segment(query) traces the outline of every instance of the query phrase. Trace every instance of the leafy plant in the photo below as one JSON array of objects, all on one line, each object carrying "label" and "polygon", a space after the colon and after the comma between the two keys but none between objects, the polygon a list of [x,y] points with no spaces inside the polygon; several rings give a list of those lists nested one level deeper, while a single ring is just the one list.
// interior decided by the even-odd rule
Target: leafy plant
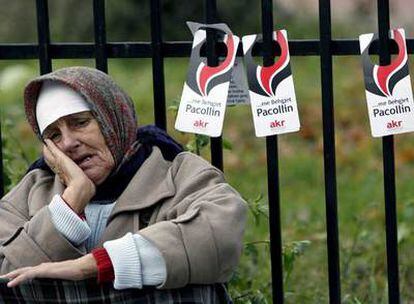
[{"label": "leafy plant", "polygon": [[296,263],[297,258],[303,255],[307,247],[311,246],[311,242],[308,240],[303,240],[299,241],[295,241],[288,243],[283,246],[283,256],[284,278],[284,289],[289,290],[290,277],[294,269],[295,261]]},{"label": "leafy plant", "polygon": [[[244,243],[244,250],[241,262],[237,272],[230,282],[231,294],[236,303],[268,303],[271,298],[271,281],[265,279],[267,274],[270,278],[270,242],[268,238],[266,239],[249,241]],[[303,255],[307,247],[312,243],[306,239],[300,241],[286,242],[283,247],[282,255],[283,265],[283,274],[285,294],[285,298],[291,297],[295,291],[289,286],[291,274],[293,273],[296,262],[299,257]],[[262,193],[251,199],[246,199],[253,224],[257,227],[265,226],[267,230],[269,217],[267,204],[263,198]]]},{"label": "leafy plant", "polygon": [[262,217],[263,218],[268,219],[269,217],[268,212],[269,214],[268,207],[263,201],[263,194],[259,193],[253,200],[248,199],[246,200],[248,205],[249,210],[253,218],[256,225],[260,225]]},{"label": "leafy plant", "polygon": [[3,176],[4,178],[4,185],[6,193],[19,181],[24,174],[30,164],[29,158],[20,142],[13,134],[13,124],[12,119],[8,118],[3,120],[2,129],[2,146],[4,170]]}]

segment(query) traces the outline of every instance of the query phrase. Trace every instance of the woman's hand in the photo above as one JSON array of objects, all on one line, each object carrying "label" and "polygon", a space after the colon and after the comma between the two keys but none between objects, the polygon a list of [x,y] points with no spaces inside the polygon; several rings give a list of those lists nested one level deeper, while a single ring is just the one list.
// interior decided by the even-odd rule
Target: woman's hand
[{"label": "woman's hand", "polygon": [[95,195],[96,188],[94,184],[77,164],[57,147],[50,139],[45,139],[45,144],[43,147],[43,154],[48,165],[59,177],[62,183],[67,187],[62,195],[62,197],[71,207],[74,210],[78,213],[82,213],[85,207],[93,196]]},{"label": "woman's hand", "polygon": [[29,267],[24,267],[10,272],[4,275],[0,276],[0,278],[7,278],[11,280],[7,284],[8,287],[14,287],[24,282],[37,278],[50,278],[76,281],[96,277],[98,272],[96,261],[92,254],[88,254],[78,259],[58,262],[43,263],[37,266]]}]

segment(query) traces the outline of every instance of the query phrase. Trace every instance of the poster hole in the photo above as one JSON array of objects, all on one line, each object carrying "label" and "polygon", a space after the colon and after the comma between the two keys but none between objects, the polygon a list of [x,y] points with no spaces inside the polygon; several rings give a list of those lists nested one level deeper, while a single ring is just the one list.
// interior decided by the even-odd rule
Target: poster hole
[{"label": "poster hole", "polygon": [[[263,60],[263,56],[269,54],[264,50],[263,49],[263,45],[262,41],[257,41],[253,47],[252,51],[253,57],[254,55],[253,59],[256,65],[263,66],[264,64]],[[273,62],[275,62],[280,59],[281,49],[279,44],[277,41],[273,40],[272,42],[272,46],[270,52],[273,56],[274,60]]]},{"label": "poster hole", "polygon": [[[375,65],[380,65],[378,52],[379,48],[379,41],[380,40],[376,39],[372,41],[369,47],[369,51],[368,51],[371,62]],[[389,39],[388,41],[389,45],[389,49],[391,54],[391,62],[394,61],[398,53],[399,49],[397,44],[395,40]]]},{"label": "poster hole", "polygon": [[[217,42],[217,40],[214,44],[214,50],[216,55],[219,56],[219,60],[217,65],[213,65],[215,66],[219,65],[227,56],[228,51],[225,43],[221,41]],[[208,43],[204,42],[200,50],[200,56],[204,58],[208,57],[207,56],[207,44]],[[205,60],[205,64],[207,62],[206,58]]]}]

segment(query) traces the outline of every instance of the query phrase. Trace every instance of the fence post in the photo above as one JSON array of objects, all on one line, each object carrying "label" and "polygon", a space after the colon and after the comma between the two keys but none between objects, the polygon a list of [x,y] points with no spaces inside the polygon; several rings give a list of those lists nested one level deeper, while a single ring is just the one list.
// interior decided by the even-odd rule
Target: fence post
[{"label": "fence post", "polygon": [[94,0],[93,3],[94,28],[95,42],[95,62],[96,68],[100,70],[105,73],[108,73],[108,67],[106,47],[106,38],[105,15],[105,4],[104,0]]},{"label": "fence post", "polygon": [[324,170],[325,190],[326,225],[327,235],[328,266],[329,288],[329,300],[331,304],[339,304],[341,300],[339,245],[338,219],[337,208],[337,195],[336,172],[335,149],[335,135],[333,94],[332,57],[331,42],[332,44],[331,33],[331,23],[330,0],[319,0],[320,50],[321,74],[322,107],[323,123]]},{"label": "fence post", "polygon": [[4,195],[4,176],[3,159],[3,150],[2,139],[1,126],[1,122],[0,124],[0,197],[1,199]]},{"label": "fence post", "polygon": [[152,62],[154,108],[155,124],[159,127],[165,130],[167,129],[166,109],[165,92],[164,69],[164,61],[162,45],[162,35],[161,12],[161,7],[160,0],[150,0],[151,10],[151,40]]},{"label": "fence post", "polygon": [[[384,189],[385,203],[386,233],[387,266],[388,288],[388,299],[389,303],[400,303],[399,280],[398,257],[398,246],[397,223],[396,200],[395,166],[394,155],[394,141],[393,136],[386,136],[382,138],[383,161]],[[389,12],[389,0],[378,0],[377,8],[378,12],[379,49],[379,61],[380,65],[388,65],[391,61],[388,35],[390,27]]]},{"label": "fence post", "polygon": [[[223,165],[222,137],[210,137],[211,151],[211,160],[213,165],[223,171],[224,170]],[[210,66],[218,66],[218,57],[216,53],[215,46],[216,44],[214,32],[216,31],[210,29],[206,29],[206,42],[207,64]],[[216,0],[205,0],[204,4],[205,6],[204,12],[205,16],[205,23],[209,24],[217,22],[216,15],[217,17],[217,9]]]},{"label": "fence post", "polygon": [[50,38],[49,25],[48,4],[47,0],[36,0],[37,14],[38,41],[38,55],[40,66],[40,74],[44,74],[48,73],[52,71],[52,64],[49,52]]},{"label": "fence post", "polygon": [[[281,304],[284,303],[283,268],[283,255],[280,214],[280,195],[278,155],[278,136],[266,136],[267,179],[268,187],[269,221],[270,243],[271,266],[272,284],[272,290],[273,302]],[[273,20],[273,13],[272,0],[262,0],[261,3],[263,46],[262,52],[263,56],[263,66],[270,66],[274,63],[273,44],[273,33],[274,29]]]}]

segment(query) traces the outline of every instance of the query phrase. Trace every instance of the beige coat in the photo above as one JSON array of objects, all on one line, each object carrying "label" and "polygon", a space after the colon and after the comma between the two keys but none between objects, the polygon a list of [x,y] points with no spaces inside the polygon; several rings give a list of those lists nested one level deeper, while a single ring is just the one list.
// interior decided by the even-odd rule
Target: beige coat
[{"label": "beige coat", "polygon": [[[239,194],[225,182],[222,173],[200,157],[187,152],[180,153],[172,162],[166,161],[158,148],[154,147],[152,153],[135,175],[128,186],[119,198],[109,218],[108,223],[98,247],[102,246],[103,242],[121,237],[128,232],[138,232],[157,246],[166,261],[167,279],[162,288],[178,288],[188,284],[199,283],[203,284],[227,281],[238,262],[242,247],[242,238],[245,224],[246,206]],[[63,192],[64,188],[57,178],[40,169],[36,169],[27,174],[18,185],[0,201],[0,261],[2,274],[17,268],[39,264],[43,262],[58,261],[77,258],[84,254],[57,231],[51,219],[47,205],[55,194]],[[139,231],[140,211],[149,206],[154,206],[149,225]]]}]

